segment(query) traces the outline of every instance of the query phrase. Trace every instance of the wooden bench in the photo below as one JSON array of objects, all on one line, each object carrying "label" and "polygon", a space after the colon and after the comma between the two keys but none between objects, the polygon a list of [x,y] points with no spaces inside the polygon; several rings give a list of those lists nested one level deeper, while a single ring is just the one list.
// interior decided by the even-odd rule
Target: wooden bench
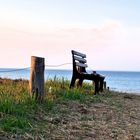
[{"label": "wooden bench", "polygon": [[99,91],[103,91],[103,86],[105,77],[101,75],[96,73],[95,71],[92,73],[91,74],[87,73],[86,68],[87,67],[88,67],[86,63],[87,63],[86,56],[85,54],[72,50],[71,52],[72,52],[73,68],[73,72],[71,81],[70,85],[70,89],[71,88],[75,86],[75,83],[78,79],[77,86],[77,87],[81,87],[83,82],[83,80],[92,80],[95,86],[95,94],[99,92]]}]

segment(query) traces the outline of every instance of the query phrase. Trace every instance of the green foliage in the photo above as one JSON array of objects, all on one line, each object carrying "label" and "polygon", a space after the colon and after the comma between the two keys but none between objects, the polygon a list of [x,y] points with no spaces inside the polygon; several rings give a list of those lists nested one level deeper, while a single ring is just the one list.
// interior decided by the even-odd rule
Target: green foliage
[{"label": "green foliage", "polygon": [[5,131],[15,133],[20,133],[24,131],[29,129],[30,127],[29,123],[27,119],[22,117],[8,116],[6,117],[4,117],[1,121],[0,126],[3,131]]},{"label": "green foliage", "polygon": [[69,88],[70,82],[70,81],[63,79],[65,78],[59,79],[55,76],[54,79],[50,79],[46,81],[46,86],[45,84],[46,89],[46,93],[48,93],[47,96],[51,95],[49,94],[49,90],[50,86],[52,90],[51,96],[55,95],[54,96],[54,97],[61,98],[63,100],[78,100],[82,102],[84,102],[85,101],[87,96],[90,94],[94,95],[92,94],[94,93],[93,90],[93,86],[91,84],[84,82],[86,83],[84,83],[82,88],[75,88],[71,89]]},{"label": "green foliage", "polygon": [[63,100],[79,100],[80,102],[84,102],[86,99],[86,94],[83,94],[80,89],[70,89],[68,90],[63,92],[62,97]]}]

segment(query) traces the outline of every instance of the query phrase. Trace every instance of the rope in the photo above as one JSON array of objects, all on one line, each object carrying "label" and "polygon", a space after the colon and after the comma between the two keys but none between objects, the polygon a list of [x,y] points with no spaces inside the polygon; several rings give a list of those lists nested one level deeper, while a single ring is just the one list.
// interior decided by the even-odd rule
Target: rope
[{"label": "rope", "polygon": [[[17,69],[5,70],[0,70],[0,73],[7,73],[19,71],[30,69],[32,67],[26,67],[24,68]],[[45,67],[60,67],[60,66],[72,64],[73,63],[62,63],[64,64],[52,65],[45,65]],[[37,67],[43,67],[41,65]]]},{"label": "rope", "polygon": [[64,64],[54,65],[44,65],[47,67],[60,67],[60,66],[72,64],[73,63],[62,63]]},{"label": "rope", "polygon": [[4,73],[9,72],[7,73],[12,72],[25,70],[30,68],[31,67],[27,67],[25,68],[18,69],[6,70],[0,70],[0,73]]}]

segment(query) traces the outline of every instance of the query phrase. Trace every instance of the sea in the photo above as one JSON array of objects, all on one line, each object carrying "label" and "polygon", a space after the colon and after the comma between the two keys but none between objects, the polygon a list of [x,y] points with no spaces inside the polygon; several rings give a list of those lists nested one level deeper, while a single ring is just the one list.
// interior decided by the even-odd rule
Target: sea
[{"label": "sea", "polygon": [[[105,76],[105,80],[107,84],[107,88],[108,86],[110,90],[126,93],[129,93],[140,94],[140,72],[136,72],[118,71],[96,71],[96,72]],[[0,77],[3,78],[19,79],[20,78],[29,80],[30,74],[30,69],[10,69],[12,68],[7,69],[1,68],[0,71]],[[72,70],[68,70],[54,69],[45,69],[45,79],[53,79],[55,77],[59,79],[71,80],[72,74]],[[92,82],[87,80],[84,82]],[[89,72],[90,74],[90,71]]]}]

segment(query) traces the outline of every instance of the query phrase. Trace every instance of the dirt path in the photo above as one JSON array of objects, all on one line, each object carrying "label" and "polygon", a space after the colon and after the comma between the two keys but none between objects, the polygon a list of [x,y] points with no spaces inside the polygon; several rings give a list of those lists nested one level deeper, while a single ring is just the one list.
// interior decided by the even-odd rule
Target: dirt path
[{"label": "dirt path", "polygon": [[112,97],[104,99],[99,103],[92,103],[92,100],[90,103],[84,104],[80,104],[79,102],[75,101],[70,101],[64,104],[59,104],[59,107],[62,108],[61,113],[57,116],[51,117],[53,118],[48,117],[49,126],[50,126],[48,130],[45,131],[48,133],[48,138],[53,139],[58,139],[63,140],[61,139],[89,140],[110,140],[114,139],[123,140],[131,140],[135,139],[140,140],[140,96],[123,94],[114,94]]}]

